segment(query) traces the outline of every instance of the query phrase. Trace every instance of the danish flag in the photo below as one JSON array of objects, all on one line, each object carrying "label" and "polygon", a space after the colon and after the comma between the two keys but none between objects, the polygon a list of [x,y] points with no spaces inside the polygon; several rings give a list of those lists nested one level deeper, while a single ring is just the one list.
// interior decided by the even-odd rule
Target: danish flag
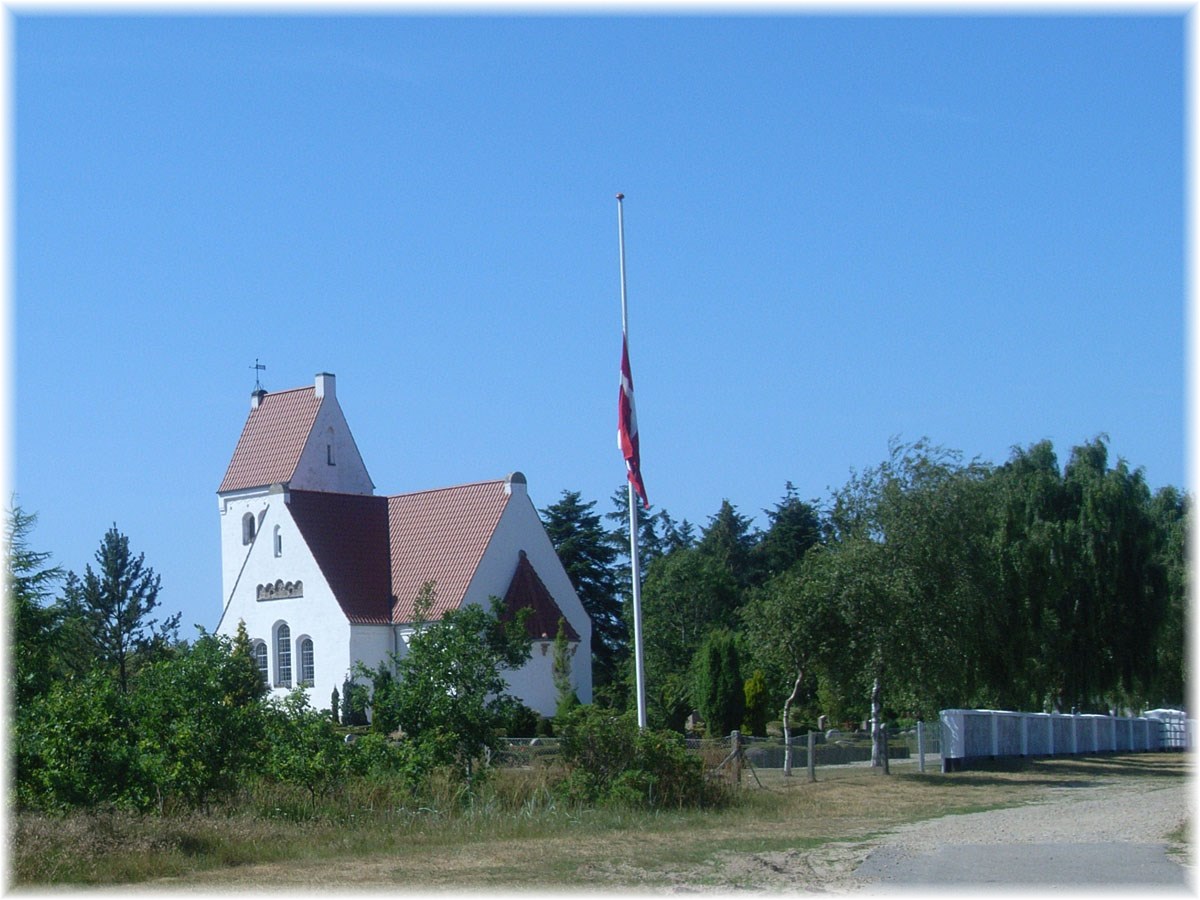
[{"label": "danish flag", "polygon": [[628,479],[641,500],[644,508],[650,509],[640,470],[640,458],[638,433],[633,391],[633,385],[627,343],[627,337],[623,332],[623,342],[618,414],[618,445],[626,462]]}]

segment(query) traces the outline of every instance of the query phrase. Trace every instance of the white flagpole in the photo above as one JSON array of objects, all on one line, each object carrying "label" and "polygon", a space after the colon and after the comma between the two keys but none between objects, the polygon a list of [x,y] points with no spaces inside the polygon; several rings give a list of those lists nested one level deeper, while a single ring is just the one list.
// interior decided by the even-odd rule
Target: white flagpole
[{"label": "white flagpole", "polygon": [[[638,553],[638,520],[637,499],[632,481],[628,485],[628,499],[630,523],[630,545],[635,661],[638,725],[643,729],[647,727],[640,596],[640,565]],[[618,229],[620,264],[622,323],[623,337],[628,347],[627,305],[623,224],[623,195],[619,192],[616,196],[618,213]]]}]

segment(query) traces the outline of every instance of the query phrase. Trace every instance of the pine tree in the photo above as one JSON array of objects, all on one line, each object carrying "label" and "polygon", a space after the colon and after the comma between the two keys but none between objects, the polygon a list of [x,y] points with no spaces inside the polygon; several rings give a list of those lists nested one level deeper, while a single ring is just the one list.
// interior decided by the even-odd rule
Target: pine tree
[{"label": "pine tree", "polygon": [[742,589],[758,582],[758,565],[753,552],[760,536],[752,530],[751,520],[740,514],[728,500],[723,500],[719,511],[711,518],[696,547],[698,552],[717,561],[727,569]]},{"label": "pine tree", "polygon": [[56,649],[61,633],[61,609],[46,603],[63,574],[61,567],[48,565],[51,553],[31,550],[27,540],[36,522],[36,515],[26,513],[15,503],[9,510],[7,526],[7,582],[10,594],[15,690],[15,697],[18,707],[48,690],[54,672],[57,667]]},{"label": "pine tree", "polygon": [[618,677],[621,661],[627,653],[628,632],[622,616],[622,606],[614,566],[617,553],[609,533],[602,527],[600,515],[594,512],[595,502],[583,503],[579,492],[563,491],[561,500],[541,511],[542,521],[568,576],[592,622],[591,651],[595,684],[602,687]]},{"label": "pine tree", "polygon": [[180,614],[169,617],[161,623],[150,615],[159,607],[160,577],[144,564],[144,555],[132,556],[128,539],[114,525],[107,532],[95,557],[99,570],[99,575],[88,564],[83,579],[70,572],[65,590],[64,605],[69,613],[81,626],[95,664],[114,669],[121,692],[127,692],[131,665],[136,655],[163,650],[176,639]]}]

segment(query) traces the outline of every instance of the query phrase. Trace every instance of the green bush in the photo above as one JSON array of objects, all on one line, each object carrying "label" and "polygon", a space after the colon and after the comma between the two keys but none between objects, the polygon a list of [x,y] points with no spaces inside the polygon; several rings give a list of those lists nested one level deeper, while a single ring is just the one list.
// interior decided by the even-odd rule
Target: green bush
[{"label": "green bush", "polygon": [[48,692],[23,708],[16,727],[16,779],[18,799],[22,807],[61,810],[74,807],[119,806],[145,810],[153,805],[152,795],[139,762],[128,697],[105,675],[94,673],[81,678],[67,679],[54,683]]},{"label": "green bush", "polygon": [[693,658],[691,669],[693,701],[705,723],[710,737],[723,737],[740,728],[746,707],[746,700],[735,638],[731,631],[723,630],[710,633]]},{"label": "green bush", "polygon": [[720,800],[719,794],[706,783],[702,759],[688,752],[680,735],[667,731],[639,729],[632,713],[619,714],[614,711],[589,705],[576,708],[560,725],[560,754],[569,774],[558,788],[559,795],[570,801],[587,804],[617,804],[653,808],[665,808],[709,805]]}]

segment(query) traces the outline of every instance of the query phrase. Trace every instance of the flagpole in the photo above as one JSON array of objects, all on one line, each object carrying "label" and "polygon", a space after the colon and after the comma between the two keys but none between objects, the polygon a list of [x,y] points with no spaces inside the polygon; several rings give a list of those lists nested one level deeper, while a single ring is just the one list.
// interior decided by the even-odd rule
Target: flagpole
[{"label": "flagpole", "polygon": [[[634,486],[631,480],[628,484],[628,500],[630,524],[630,546],[636,683],[638,727],[644,729],[647,725],[641,615],[640,566],[638,551],[638,522],[637,499]],[[626,350],[628,346],[628,326],[624,239],[623,230],[623,193],[616,194],[618,217],[618,230],[620,265],[622,329]]]}]

